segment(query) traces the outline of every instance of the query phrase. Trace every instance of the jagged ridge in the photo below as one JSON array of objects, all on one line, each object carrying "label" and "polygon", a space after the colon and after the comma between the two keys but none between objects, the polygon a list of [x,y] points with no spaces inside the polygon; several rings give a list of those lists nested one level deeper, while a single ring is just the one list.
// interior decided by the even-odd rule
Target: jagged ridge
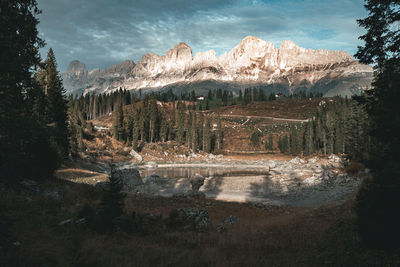
[{"label": "jagged ridge", "polygon": [[354,88],[359,91],[369,86],[371,82],[373,69],[367,65],[361,64],[345,51],[316,50],[301,48],[291,41],[284,41],[279,49],[275,48],[273,44],[249,35],[229,52],[223,54],[218,59],[214,50],[196,53],[193,57],[191,48],[186,43],[180,43],[168,51],[165,56],[161,56],[153,54],[145,54],[137,64],[130,60],[113,66],[103,71],[96,69],[90,72],[86,68],[84,64],[78,61],[72,61],[67,71],[63,74],[64,84],[68,92],[108,92],[122,87],[129,90],[146,89],[159,90],[166,87],[171,88],[184,85],[188,88],[192,88],[197,83],[204,83],[204,81],[214,81],[219,84],[223,83],[241,85],[231,87],[236,89],[250,85],[284,88],[290,93],[301,88],[307,90],[321,91],[328,95],[342,94],[347,95],[354,93]]}]

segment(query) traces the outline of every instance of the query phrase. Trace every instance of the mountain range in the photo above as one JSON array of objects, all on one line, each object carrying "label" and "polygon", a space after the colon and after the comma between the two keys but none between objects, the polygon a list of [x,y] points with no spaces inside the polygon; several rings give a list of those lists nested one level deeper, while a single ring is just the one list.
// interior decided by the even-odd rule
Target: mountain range
[{"label": "mountain range", "polygon": [[361,64],[345,51],[317,50],[301,48],[291,41],[284,41],[278,49],[271,43],[249,35],[230,51],[218,57],[213,49],[193,55],[191,48],[185,43],[178,44],[167,52],[165,56],[153,54],[145,54],[137,64],[132,60],[128,60],[104,70],[96,69],[89,71],[83,63],[75,60],[70,63],[66,72],[62,73],[64,85],[68,93],[78,94],[94,92],[99,93],[105,93],[122,88],[129,90],[158,91],[171,89],[176,93],[188,90],[195,90],[197,94],[201,94],[210,89],[220,88],[236,92],[245,88],[252,87],[263,88],[268,92],[278,92],[286,94],[295,93],[301,90],[308,92],[321,92],[326,96],[359,94],[370,87],[373,77],[373,69],[370,65]]}]

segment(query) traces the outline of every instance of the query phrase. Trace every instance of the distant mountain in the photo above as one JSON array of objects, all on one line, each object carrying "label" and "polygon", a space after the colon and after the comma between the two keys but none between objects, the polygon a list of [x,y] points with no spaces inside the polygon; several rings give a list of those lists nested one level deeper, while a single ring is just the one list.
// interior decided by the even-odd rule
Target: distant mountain
[{"label": "distant mountain", "polygon": [[361,64],[345,51],[316,50],[301,48],[291,41],[284,41],[278,50],[273,44],[251,36],[245,38],[229,52],[217,57],[214,50],[196,53],[193,57],[191,48],[187,44],[181,43],[168,51],[164,57],[154,54],[145,54],[137,64],[130,60],[113,66],[105,70],[95,69],[89,72],[83,63],[75,60],[71,62],[67,71],[62,74],[64,85],[68,92],[78,94],[82,93],[95,92],[99,93],[110,92],[121,87],[130,90],[163,90],[172,89],[177,92],[188,90],[196,90],[198,94],[205,93],[208,89],[221,88],[236,91],[249,87],[261,87],[268,91],[287,93],[292,93],[302,90],[309,92],[321,92],[328,96],[358,94],[369,87],[373,78],[373,71],[372,66]]}]

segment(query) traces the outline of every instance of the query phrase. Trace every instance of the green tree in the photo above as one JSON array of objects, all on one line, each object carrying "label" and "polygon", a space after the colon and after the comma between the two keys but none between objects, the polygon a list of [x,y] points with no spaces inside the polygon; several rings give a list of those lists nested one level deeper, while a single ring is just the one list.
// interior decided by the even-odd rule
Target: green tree
[{"label": "green tree", "polygon": [[185,116],[184,105],[182,102],[178,102],[177,107],[177,112],[178,116],[177,123],[177,141],[182,144],[184,142],[185,122]]},{"label": "green tree", "polygon": [[364,63],[373,63],[377,74],[373,83],[373,88],[369,92],[366,100],[368,114],[371,121],[371,129],[370,133],[374,147],[370,166],[374,169],[373,178],[365,182],[358,193],[357,205],[358,224],[362,239],[371,245],[398,247],[398,241],[400,237],[400,220],[397,212],[400,201],[400,168],[398,164],[400,147],[398,128],[400,124],[400,106],[397,101],[400,97],[400,30],[398,26],[400,19],[400,2],[396,0],[389,1],[367,0],[365,6],[369,13],[367,18],[358,20],[359,25],[367,30],[366,34],[359,38],[366,43],[359,47],[356,56]]},{"label": "green tree", "polygon": [[98,214],[98,217],[96,221],[95,227],[99,232],[104,233],[111,232],[117,229],[115,223],[116,219],[123,214],[123,210],[124,204],[125,194],[121,193],[123,186],[122,180],[116,174],[115,166],[112,163],[111,167],[108,185],[110,187],[105,191],[101,201],[101,208]]},{"label": "green tree", "polygon": [[0,177],[7,179],[21,178],[25,177],[38,178],[50,176],[59,163],[58,157],[50,146],[48,129],[40,121],[37,116],[41,111],[36,113],[31,110],[32,104],[39,101],[33,92],[30,99],[25,93],[36,86],[33,71],[39,66],[40,60],[38,50],[45,44],[38,36],[37,26],[38,22],[37,16],[40,12],[37,6],[37,2],[33,0],[16,0],[14,1],[0,1],[0,56],[1,60],[0,69],[0,164],[1,173]]},{"label": "green tree", "polygon": [[219,117],[217,121],[216,138],[216,147],[218,150],[222,150],[223,146],[223,132],[221,120]]},{"label": "green tree", "polygon": [[208,153],[212,152],[211,151],[211,127],[210,120],[207,118],[206,117],[203,131],[203,150]]},{"label": "green tree", "polygon": [[59,152],[60,156],[64,156],[68,155],[69,148],[68,131],[68,127],[67,102],[65,94],[66,94],[65,90],[62,84],[61,78],[57,69],[57,65],[55,56],[52,48],[50,48],[45,63],[45,81],[44,86],[46,96],[47,94],[48,110],[48,123],[54,125],[53,129],[52,139],[57,148]]},{"label": "green tree", "polygon": [[123,141],[125,137],[124,116],[121,98],[118,98],[117,101],[113,116],[113,132],[114,138],[118,140],[119,141]]}]

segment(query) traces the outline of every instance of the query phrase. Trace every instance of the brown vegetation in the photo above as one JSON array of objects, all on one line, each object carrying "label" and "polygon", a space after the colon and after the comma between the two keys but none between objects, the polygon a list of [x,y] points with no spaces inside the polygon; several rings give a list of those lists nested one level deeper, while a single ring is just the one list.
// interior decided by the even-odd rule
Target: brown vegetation
[{"label": "brown vegetation", "polygon": [[[367,250],[362,247],[355,229],[354,221],[355,217],[351,201],[342,205],[317,208],[300,208],[257,206],[249,204],[230,203],[198,198],[169,198],[138,196],[129,196],[126,200],[126,211],[131,212],[153,214],[162,221],[157,224],[144,225],[139,232],[129,234],[122,232],[104,235],[98,234],[85,226],[72,223],[59,226],[58,222],[71,218],[75,220],[78,213],[87,204],[96,207],[101,199],[101,190],[87,185],[80,185],[58,180],[41,184],[42,190],[57,188],[64,195],[61,201],[40,195],[33,195],[10,190],[1,196],[5,218],[11,222],[8,232],[14,242],[13,248],[1,257],[8,260],[6,266],[44,266],[172,266],[282,266],[314,266],[331,265],[335,266],[386,265],[396,265],[400,263],[398,255],[380,251]],[[211,230],[203,232],[169,230],[161,226],[172,209],[178,207],[199,207],[208,210],[212,224]],[[228,227],[226,231],[219,233],[215,227],[229,214],[239,217],[239,223]]]}]

